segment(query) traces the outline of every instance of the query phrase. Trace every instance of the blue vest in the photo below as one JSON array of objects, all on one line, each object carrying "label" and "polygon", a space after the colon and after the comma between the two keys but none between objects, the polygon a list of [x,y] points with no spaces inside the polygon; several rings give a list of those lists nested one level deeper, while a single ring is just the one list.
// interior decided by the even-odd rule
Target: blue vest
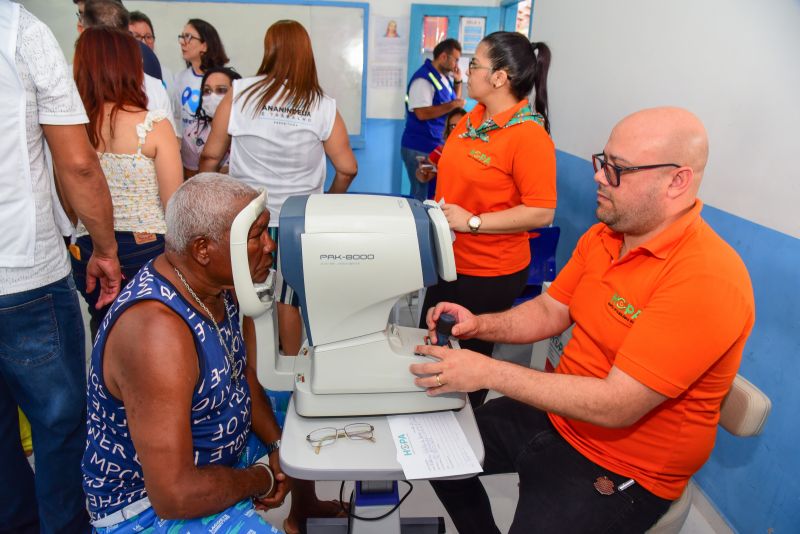
[{"label": "blue vest", "polygon": [[446,120],[446,115],[433,119],[423,121],[418,119],[413,111],[408,109],[408,93],[413,82],[418,79],[423,79],[434,86],[434,94],[432,106],[448,103],[456,99],[455,93],[449,84],[442,83],[441,75],[432,64],[431,59],[426,59],[425,63],[414,74],[409,82],[406,93],[406,122],[400,146],[423,152],[429,153],[442,143],[443,136]]},{"label": "blue vest", "polygon": [[134,304],[147,300],[154,300],[162,303],[183,319],[193,334],[199,365],[199,376],[191,403],[191,427],[195,465],[234,465],[245,446],[251,426],[251,399],[249,387],[244,377],[246,361],[244,344],[238,321],[238,308],[227,291],[224,298],[234,324],[226,318],[220,326],[226,345],[232,349],[235,365],[241,371],[239,381],[233,382],[230,366],[213,324],[178,293],[172,284],[155,271],[150,260],[125,287],[112,305],[101,325],[93,347],[87,387],[87,443],[82,462],[83,481],[92,520],[97,520],[147,496],[141,467],[128,428],[125,407],[108,390],[103,380],[102,365],[103,354],[109,331],[123,312]]}]

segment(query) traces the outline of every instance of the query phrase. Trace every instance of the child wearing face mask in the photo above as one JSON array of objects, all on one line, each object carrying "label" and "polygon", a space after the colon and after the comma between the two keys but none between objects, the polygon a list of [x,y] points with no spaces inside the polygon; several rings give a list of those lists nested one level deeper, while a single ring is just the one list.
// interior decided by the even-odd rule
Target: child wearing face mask
[{"label": "child wearing face mask", "polygon": [[[184,135],[188,142],[184,146],[190,148],[189,158],[186,162],[190,163],[194,169],[199,166],[199,159],[211,130],[211,123],[217,108],[222,99],[232,88],[233,80],[240,79],[241,75],[231,68],[227,67],[216,67],[208,69],[204,74],[201,84],[201,93],[196,114],[196,121]],[[227,172],[227,154],[226,156],[220,172]]]}]

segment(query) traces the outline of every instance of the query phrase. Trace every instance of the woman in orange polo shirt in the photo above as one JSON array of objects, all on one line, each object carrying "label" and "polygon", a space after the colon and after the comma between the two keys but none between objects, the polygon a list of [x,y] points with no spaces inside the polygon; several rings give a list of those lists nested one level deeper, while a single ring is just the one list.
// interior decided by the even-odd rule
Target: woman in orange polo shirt
[{"label": "woman in orange polo shirt", "polygon": [[[525,286],[530,258],[527,230],[551,224],[556,206],[556,165],[555,150],[549,131],[546,79],[550,60],[550,49],[543,43],[532,43],[517,32],[495,32],[482,39],[469,65],[468,91],[470,97],[478,101],[478,105],[460,121],[445,145],[439,164],[435,200],[444,201],[443,209],[451,228],[456,234],[454,248],[458,278],[455,282],[442,282],[428,289],[422,312],[441,301],[458,303],[477,313],[497,312],[510,308]],[[493,344],[482,340],[464,340],[460,346],[488,355],[492,354]],[[469,395],[473,406],[481,404],[486,391]],[[527,98],[534,89],[535,97],[532,103]],[[424,312],[420,326],[425,328]]]}]

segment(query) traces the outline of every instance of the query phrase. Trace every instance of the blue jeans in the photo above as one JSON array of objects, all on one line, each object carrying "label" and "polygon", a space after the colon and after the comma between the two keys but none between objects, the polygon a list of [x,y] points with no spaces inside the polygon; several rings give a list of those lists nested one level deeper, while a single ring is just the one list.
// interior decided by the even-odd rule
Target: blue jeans
[{"label": "blue jeans", "polygon": [[416,172],[418,165],[417,156],[427,157],[429,153],[415,150],[401,146],[401,156],[409,177],[410,185],[410,191],[408,195],[422,202],[428,198],[428,184],[420,182],[416,179]]},{"label": "blue jeans", "polygon": [[[624,533],[637,534],[647,531],[669,508],[671,501],[657,497],[638,484],[610,495],[601,495],[592,484],[599,476],[608,476],[617,486],[628,479],[590,461],[573,448],[553,427],[546,413],[507,397],[501,397],[485,404],[474,411],[485,449],[484,474],[519,472],[519,499],[509,534],[548,533]],[[460,534],[499,534],[485,489],[477,476],[468,479],[431,481],[432,486],[447,510]]]},{"label": "blue jeans", "polygon": [[[34,290],[0,296],[0,529],[18,533],[29,532],[56,533],[89,532],[89,521],[85,506],[80,465],[86,438],[85,409],[86,382],[83,326],[75,284],[70,274],[62,280]],[[21,407],[31,423],[36,466],[35,476],[27,460],[20,442],[17,406]]]},{"label": "blue jeans", "polygon": [[[161,254],[164,250],[164,235],[155,234],[156,240],[138,245],[132,232],[114,232],[118,247],[118,256],[123,277],[123,286],[134,277],[145,263]],[[91,294],[86,292],[86,267],[93,251],[93,245],[90,236],[82,236],[77,239],[76,244],[80,252],[80,260],[73,255],[70,257],[76,284],[87,303],[90,316],[90,326],[92,338],[94,338],[101,322],[110,308],[110,304],[100,309],[95,308],[100,293],[99,284]]]}]

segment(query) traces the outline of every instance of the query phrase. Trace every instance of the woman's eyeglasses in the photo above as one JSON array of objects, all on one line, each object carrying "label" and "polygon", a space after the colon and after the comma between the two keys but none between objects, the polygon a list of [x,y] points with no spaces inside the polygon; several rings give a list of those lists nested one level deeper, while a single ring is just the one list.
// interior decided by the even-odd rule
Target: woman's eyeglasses
[{"label": "woman's eyeglasses", "polygon": [[229,86],[217,86],[212,88],[211,86],[204,86],[202,92],[204,96],[209,95],[213,93],[218,95],[223,96],[227,94],[229,90]]},{"label": "woman's eyeglasses", "polygon": [[351,440],[365,440],[375,442],[374,434],[374,428],[371,424],[363,423],[354,423],[346,425],[344,428],[326,427],[316,429],[306,436],[306,440],[314,447],[315,453],[319,454],[320,449],[325,446],[332,445],[341,435]]},{"label": "woman's eyeglasses", "polygon": [[131,34],[135,39],[139,41],[148,44],[152,44],[150,43],[154,42],[155,36],[152,34],[140,34],[133,32],[131,32]]},{"label": "woman's eyeglasses", "polygon": [[178,34],[178,40],[184,42],[185,44],[189,44],[193,39],[198,41],[202,43],[204,41],[201,37],[193,35],[189,33]]},{"label": "woman's eyeglasses", "polygon": [[478,64],[475,58],[472,58],[469,63],[468,66],[468,70],[470,73],[474,70],[479,70],[484,69],[492,71],[495,70],[490,66],[482,66]]}]

